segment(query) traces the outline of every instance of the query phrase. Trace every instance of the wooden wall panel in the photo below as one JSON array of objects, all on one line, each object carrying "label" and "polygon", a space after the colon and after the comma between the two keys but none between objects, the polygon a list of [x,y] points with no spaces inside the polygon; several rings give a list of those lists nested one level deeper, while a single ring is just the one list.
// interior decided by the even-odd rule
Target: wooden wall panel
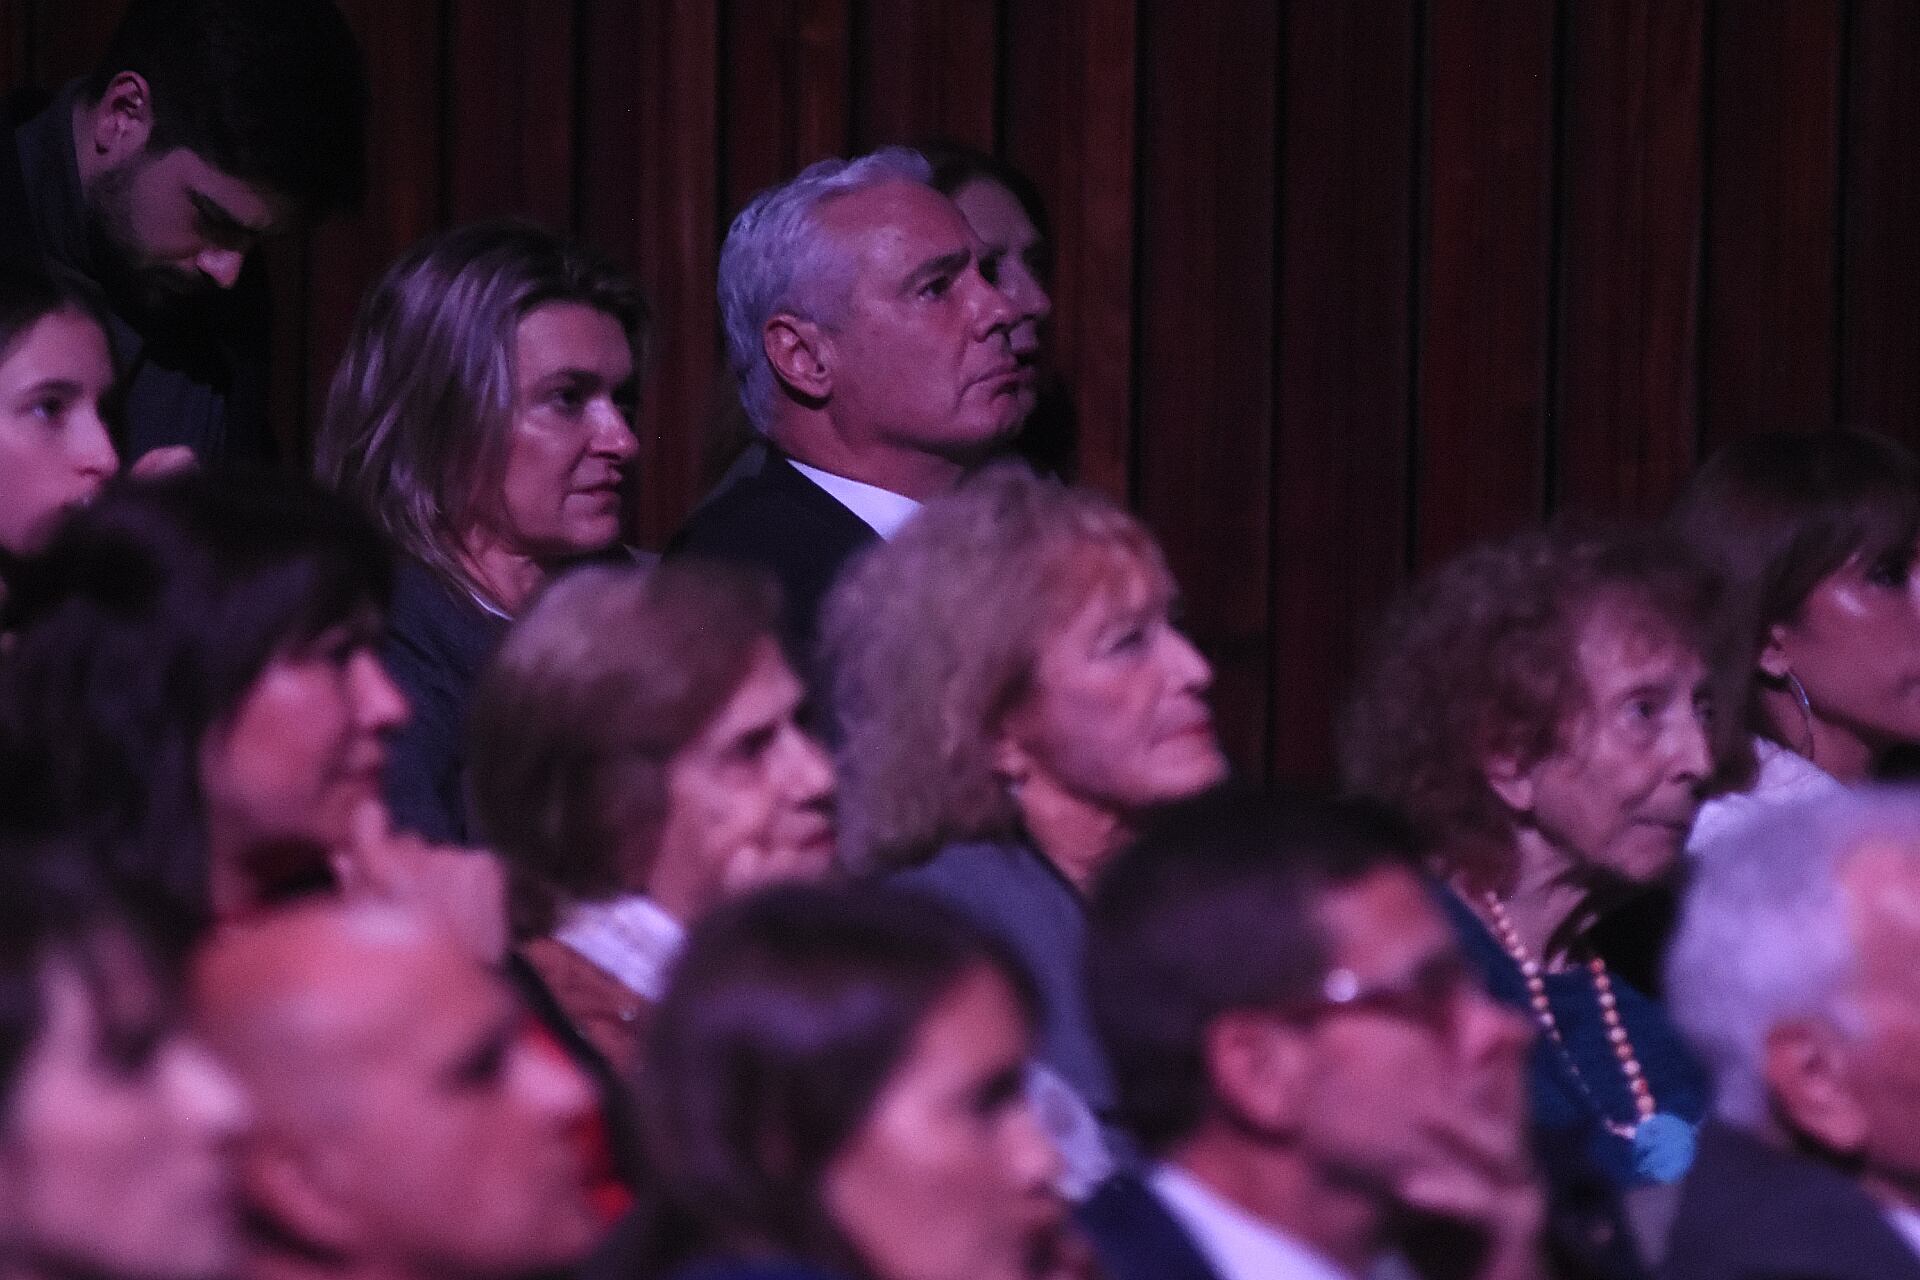
[{"label": "wooden wall panel", "polygon": [[[1408,573],[1474,540],[1567,507],[1646,515],[1661,508],[1705,447],[1741,431],[1858,421],[1920,443],[1920,157],[1907,135],[1920,109],[1920,5],[1891,0],[1158,0],[340,0],[367,47],[374,84],[373,187],[363,211],[273,247],[279,428],[298,453],[310,433],[359,295],[404,245],[459,218],[517,213],[581,232],[637,273],[659,314],[659,356],[645,390],[635,530],[656,546],[684,515],[742,425],[719,355],[712,278],[725,224],[750,194],[821,156],[936,132],[1000,149],[1037,179],[1057,224],[1053,357],[1073,398],[1081,478],[1137,505],[1163,538],[1187,588],[1194,631],[1219,661],[1221,720],[1243,765],[1302,776],[1325,773],[1337,707],[1367,620]],[[57,84],[92,63],[124,0],[0,0],[0,85]]]},{"label": "wooden wall panel", "polygon": [[1914,146],[1913,124],[1920,119],[1920,79],[1915,76],[1916,54],[1920,54],[1920,7],[1909,0],[1855,0],[1850,36],[1843,146],[1845,166],[1841,199],[1845,214],[1842,240],[1839,420],[1892,434],[1920,448],[1920,283],[1920,150]]},{"label": "wooden wall panel", "polygon": [[1271,619],[1265,585],[1269,555],[1274,292],[1273,213],[1277,167],[1274,84],[1260,73],[1280,56],[1275,13],[1225,0],[1187,0],[1161,11],[1140,31],[1143,51],[1139,255],[1138,494],[1142,513],[1161,534],[1174,572],[1184,588],[1188,626],[1215,666],[1216,713],[1230,756],[1244,763],[1265,764]]},{"label": "wooden wall panel", "polygon": [[1554,337],[1558,371],[1553,496],[1558,505],[1611,514],[1653,515],[1669,503],[1692,466],[1696,435],[1699,238],[1703,186],[1700,136],[1705,0],[1622,0],[1609,5],[1567,4],[1563,50],[1559,324]]},{"label": "wooden wall panel", "polygon": [[1701,412],[1707,445],[1749,432],[1813,428],[1831,423],[1834,416],[1839,147],[1839,77],[1843,23],[1841,0],[1717,0],[1712,13],[1707,144],[1706,270]]},{"label": "wooden wall panel", "polygon": [[1120,498],[1132,492],[1135,383],[1136,152],[1138,144],[1138,15],[1132,7],[1093,0],[1062,0],[1050,5],[1009,5],[1003,146],[1012,160],[1034,175],[1049,203],[1056,231],[1055,317],[1051,326],[1055,362],[1072,391],[1076,418],[1078,475],[1082,482]]},{"label": "wooden wall panel", "polygon": [[1510,529],[1538,516],[1543,508],[1553,161],[1554,9],[1536,0],[1434,0],[1428,15],[1428,213],[1424,230],[1424,309],[1421,341],[1417,524],[1421,563],[1445,557],[1490,530]]},{"label": "wooden wall panel", "polygon": [[1271,583],[1274,637],[1270,694],[1273,768],[1283,775],[1313,777],[1329,771],[1334,720],[1367,622],[1404,577],[1409,534],[1408,457],[1411,361],[1418,32],[1411,7],[1314,0],[1292,6],[1286,24],[1282,207]]}]

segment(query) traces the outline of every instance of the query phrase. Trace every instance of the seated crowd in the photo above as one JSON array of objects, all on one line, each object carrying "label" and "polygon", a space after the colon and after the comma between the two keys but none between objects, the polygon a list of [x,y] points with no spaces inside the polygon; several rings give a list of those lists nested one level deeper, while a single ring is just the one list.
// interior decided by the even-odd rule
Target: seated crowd
[{"label": "seated crowd", "polygon": [[1920,795],[1882,781],[1920,738],[1920,461],[1865,431],[1748,437],[1715,453],[1657,528],[1530,528],[1467,549],[1411,585],[1380,620],[1345,705],[1338,786],[1285,791],[1234,782],[1208,707],[1212,668],[1176,625],[1178,586],[1150,529],[1110,499],[1073,485],[1046,418],[1047,218],[1030,183],[996,160],[944,144],[820,162],[748,203],[725,238],[717,283],[729,357],[755,439],[659,557],[623,542],[652,320],[635,285],[591,248],[522,221],[454,227],[410,248],[369,291],[330,386],[309,476],[260,468],[257,239],[350,199],[359,182],[365,75],[332,0],[138,0],[94,74],[11,118],[20,168],[0,180],[0,1280],[1376,1280],[1920,1278]]}]

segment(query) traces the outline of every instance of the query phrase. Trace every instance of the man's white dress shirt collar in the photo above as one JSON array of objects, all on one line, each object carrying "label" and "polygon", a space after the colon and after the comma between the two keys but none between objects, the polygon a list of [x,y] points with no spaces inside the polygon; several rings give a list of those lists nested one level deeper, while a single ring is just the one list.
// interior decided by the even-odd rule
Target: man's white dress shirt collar
[{"label": "man's white dress shirt collar", "polygon": [[1884,1212],[1890,1223],[1916,1257],[1920,1257],[1920,1212],[1902,1205],[1889,1204],[1884,1207]]},{"label": "man's white dress shirt collar", "polygon": [[840,476],[788,459],[793,467],[828,493],[870,527],[884,540],[891,540],[897,532],[923,505],[916,500],[870,484]]},{"label": "man's white dress shirt collar", "polygon": [[1325,1257],[1221,1196],[1175,1164],[1156,1164],[1148,1178],[1151,1188],[1193,1240],[1202,1255],[1222,1280],[1355,1280]]}]

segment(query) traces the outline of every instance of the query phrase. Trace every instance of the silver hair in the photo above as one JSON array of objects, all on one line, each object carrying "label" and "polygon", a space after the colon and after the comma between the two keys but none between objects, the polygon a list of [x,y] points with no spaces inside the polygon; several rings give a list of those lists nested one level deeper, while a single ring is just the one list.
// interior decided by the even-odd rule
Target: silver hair
[{"label": "silver hair", "polygon": [[762,434],[769,429],[779,393],[778,381],[763,349],[763,332],[769,319],[784,311],[811,320],[824,320],[844,300],[850,264],[815,219],[816,211],[830,200],[872,187],[903,181],[930,186],[933,172],[921,153],[898,146],[882,148],[851,160],[835,157],[815,162],[789,182],[758,193],[733,220],[719,256],[718,294],[729,359],[749,418]]},{"label": "silver hair", "polygon": [[1891,836],[1920,863],[1920,789],[1864,787],[1778,805],[1701,851],[1666,962],[1668,1014],[1714,1079],[1716,1115],[1731,1124],[1752,1130],[1765,1124],[1770,1111],[1764,1068],[1766,1037],[1780,1023],[1819,1019],[1850,1035],[1860,1030],[1847,989],[1857,953],[1840,877],[1852,856],[1876,837]]}]

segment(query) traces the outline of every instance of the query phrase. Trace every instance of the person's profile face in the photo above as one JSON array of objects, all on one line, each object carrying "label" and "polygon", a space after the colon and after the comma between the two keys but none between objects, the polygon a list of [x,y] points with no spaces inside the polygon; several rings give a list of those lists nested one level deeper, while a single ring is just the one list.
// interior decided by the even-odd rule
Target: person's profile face
[{"label": "person's profile face", "polygon": [[650,869],[656,880],[674,883],[650,891],[668,909],[695,916],[718,899],[779,880],[815,878],[828,872],[835,850],[834,775],[825,753],[798,722],[805,692],[771,635],[760,638],[741,682],[702,729],[667,764],[667,810],[658,853]]},{"label": "person's profile face", "polygon": [[543,561],[562,560],[605,550],[620,537],[622,510],[621,484],[639,446],[633,432],[635,363],[626,334],[616,317],[581,303],[557,302],[535,308],[518,323],[514,353],[514,396],[501,489],[485,518],[491,536],[510,552]]},{"label": "person's profile face", "polygon": [[44,1021],[0,1110],[0,1239],[11,1257],[28,1261],[28,1274],[70,1274],[136,1280],[205,1280],[229,1274],[239,1255],[239,1223],[233,1161],[247,1111],[237,1087],[207,1052],[175,1026],[143,964],[123,938],[100,938],[92,974],[84,975],[71,957],[49,961],[43,975]]},{"label": "person's profile face", "polygon": [[1030,1273],[1030,1262],[1062,1219],[1064,1208],[1053,1189],[1060,1162],[1032,1112],[1024,1085],[1030,1033],[1006,979],[983,967],[963,978],[923,1021],[903,1062],[886,1083],[862,1125],[827,1167],[820,1194],[827,1211],[878,1280],[1016,1280]]},{"label": "person's profile face", "polygon": [[[1771,628],[1761,667],[1780,680],[1790,671],[1804,690],[1822,739],[1835,736],[1858,743],[1870,758],[1893,746],[1920,741],[1920,621],[1920,573],[1916,573],[1916,547],[1903,546],[1855,555],[1815,585],[1792,618]],[[1794,750],[1809,751],[1806,722],[1795,711],[1776,720],[1776,732]]]},{"label": "person's profile face", "polygon": [[68,309],[42,316],[19,337],[0,364],[0,549],[19,556],[40,548],[67,514],[95,498],[118,467],[118,458],[102,415],[102,402],[115,380],[106,336],[91,317]]},{"label": "person's profile face", "polygon": [[86,193],[90,228],[111,259],[108,274],[115,292],[141,310],[160,311],[202,300],[237,284],[246,258],[263,239],[291,224],[292,203],[265,186],[229,176],[191,150],[178,147],[162,151],[144,148],[97,176]]},{"label": "person's profile face", "polygon": [[1012,302],[981,273],[979,242],[951,201],[928,186],[902,181],[859,190],[828,202],[816,214],[821,234],[831,238],[852,267],[845,300],[824,323],[832,381],[828,402],[840,430],[859,443],[881,442],[951,459],[972,460],[1021,425],[1031,404],[1035,374],[1014,353],[1011,333],[1020,316]]},{"label": "person's profile face", "polygon": [[[1011,331],[1012,348],[1024,367],[1032,368],[1037,363],[1041,344],[1041,323],[1051,314],[1052,304],[1049,290],[1050,250],[1017,197],[1002,184],[982,176],[957,187],[951,197],[982,244],[982,272],[1006,295],[1020,316]],[[1037,386],[1029,388],[1029,394],[1037,397]]]},{"label": "person's profile face", "polygon": [[589,1084],[558,1046],[544,1038],[502,984],[452,945],[440,944],[399,953],[373,995],[342,987],[337,998],[361,1000],[362,1028],[352,1043],[331,1046],[354,1099],[349,1126],[327,1140],[337,1148],[335,1192],[358,1224],[368,1255],[404,1263],[414,1274],[507,1277],[566,1267],[578,1261],[599,1233],[577,1131],[594,1106]]},{"label": "person's profile face", "polygon": [[[1479,988],[1459,955],[1457,942],[1422,882],[1407,869],[1384,867],[1326,894],[1317,913],[1332,965],[1358,992],[1395,992],[1393,999],[1357,998],[1351,1005],[1327,1007],[1311,1020],[1285,1033],[1302,1037],[1312,1064],[1290,1109],[1300,1127],[1300,1145],[1310,1158],[1339,1177],[1396,1200],[1420,1178],[1442,1175],[1462,1154],[1525,1165],[1530,1114],[1523,1071],[1531,1027],[1521,1015],[1496,1003]],[[1451,974],[1451,981],[1437,986],[1420,975]]]},{"label": "person's profile face", "polygon": [[[329,852],[346,846],[357,810],[381,800],[386,755],[385,738],[407,718],[406,699],[391,682],[375,650],[379,635],[379,617],[370,610],[325,631],[311,642],[273,657],[226,718],[207,733],[200,748],[200,781],[208,827],[219,845],[236,850],[286,841]],[[244,869],[217,865],[211,869],[215,915],[226,917],[252,903]]]},{"label": "person's profile face", "polygon": [[1658,882],[1674,869],[1699,808],[1711,764],[1706,725],[1708,698],[1703,660],[1690,646],[1650,620],[1639,625],[1616,610],[1600,608],[1584,623],[1577,643],[1577,663],[1587,702],[1564,729],[1557,749],[1526,772],[1521,819],[1591,874],[1630,886]]},{"label": "person's profile face", "polygon": [[1092,587],[1084,601],[1042,642],[1025,700],[1005,719],[998,754],[1011,782],[1018,786],[1039,782],[1107,811],[1122,814],[1195,795],[1223,779],[1227,770],[1205,696],[1213,678],[1210,666],[1172,621],[1173,585],[1161,570],[1116,547],[1080,549]]}]

